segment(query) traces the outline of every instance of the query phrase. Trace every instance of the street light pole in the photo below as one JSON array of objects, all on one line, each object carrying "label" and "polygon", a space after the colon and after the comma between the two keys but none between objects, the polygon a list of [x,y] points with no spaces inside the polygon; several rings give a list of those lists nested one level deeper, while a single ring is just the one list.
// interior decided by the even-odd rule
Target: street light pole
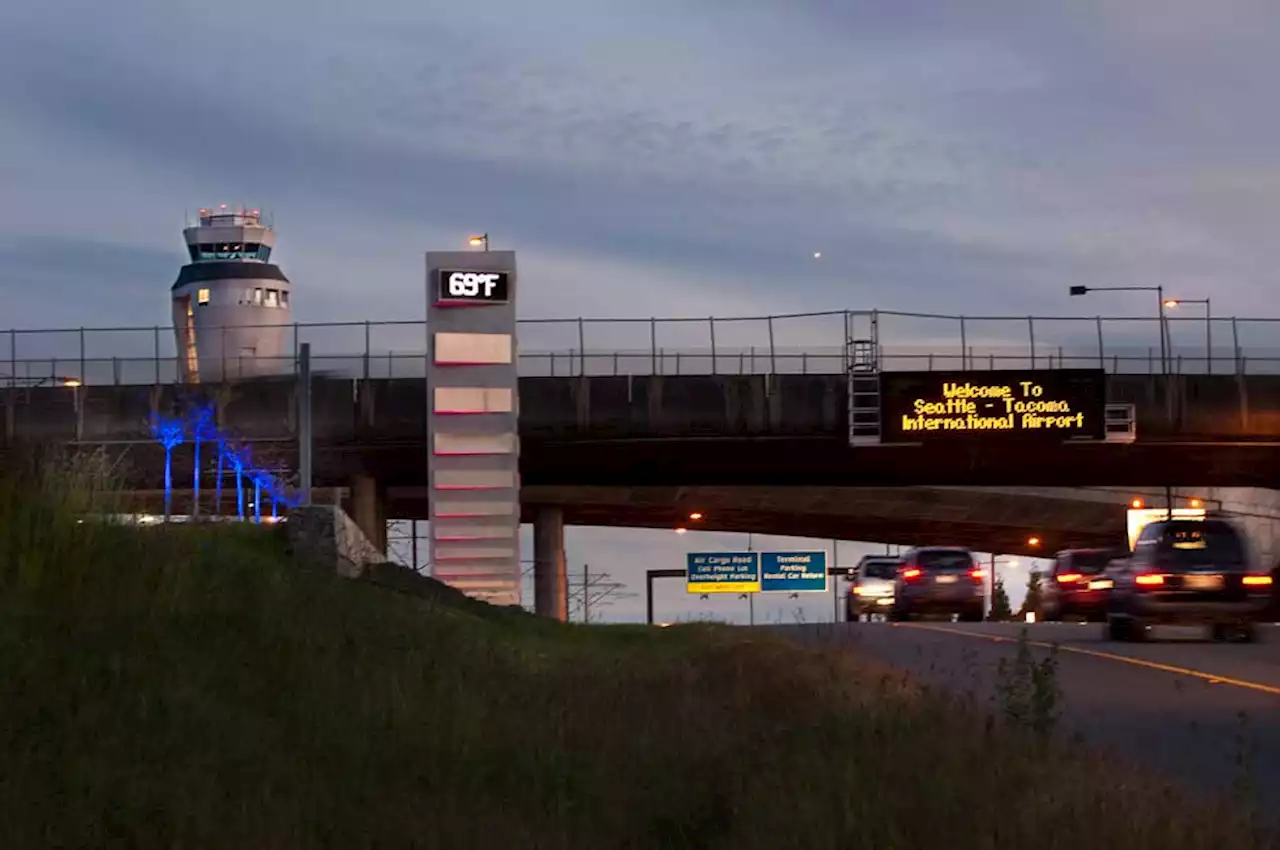
[{"label": "street light pole", "polygon": [[1166,322],[1165,308],[1166,304],[1162,285],[1146,286],[1092,287],[1072,284],[1069,288],[1069,296],[1082,296],[1091,292],[1102,291],[1141,291],[1156,292],[1158,300],[1158,316],[1160,336],[1161,360],[1162,374],[1167,377],[1169,373],[1170,348]]}]

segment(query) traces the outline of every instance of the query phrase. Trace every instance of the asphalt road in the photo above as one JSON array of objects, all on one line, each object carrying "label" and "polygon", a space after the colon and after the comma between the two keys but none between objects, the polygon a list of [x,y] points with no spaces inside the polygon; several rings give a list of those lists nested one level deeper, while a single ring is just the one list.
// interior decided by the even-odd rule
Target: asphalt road
[{"label": "asphalt road", "polygon": [[782,627],[805,640],[831,641],[850,645],[866,656],[916,674],[923,681],[971,693],[996,705],[997,666],[1001,658],[1013,658],[1019,630],[1026,628],[1037,659],[1058,646],[1058,682],[1061,693],[1061,727],[1066,734],[1080,733],[1087,741],[1124,760],[1134,762],[1201,789],[1228,792],[1244,775],[1262,807],[1280,814],[1280,628],[1265,627],[1257,644],[1217,644],[1208,642],[1199,630],[1156,628],[1151,642],[1137,644],[1105,642],[1101,626],[1070,623],[1017,624],[889,623],[849,623],[823,626]]}]

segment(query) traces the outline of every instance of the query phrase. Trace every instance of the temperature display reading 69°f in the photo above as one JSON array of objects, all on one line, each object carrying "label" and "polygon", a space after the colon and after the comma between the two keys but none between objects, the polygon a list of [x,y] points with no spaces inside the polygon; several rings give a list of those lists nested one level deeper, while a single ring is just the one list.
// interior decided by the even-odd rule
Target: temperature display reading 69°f
[{"label": "temperature display reading 69\u00b0f", "polygon": [[438,278],[437,304],[502,304],[510,301],[510,282],[508,272],[495,272],[452,270],[439,270]]},{"label": "temperature display reading 69\u00b0f", "polygon": [[1023,371],[883,373],[881,379],[883,440],[913,442],[930,439],[964,437],[1003,440],[1021,437],[1057,439],[1101,439],[1105,434],[1105,373],[1100,370],[1039,370]]}]

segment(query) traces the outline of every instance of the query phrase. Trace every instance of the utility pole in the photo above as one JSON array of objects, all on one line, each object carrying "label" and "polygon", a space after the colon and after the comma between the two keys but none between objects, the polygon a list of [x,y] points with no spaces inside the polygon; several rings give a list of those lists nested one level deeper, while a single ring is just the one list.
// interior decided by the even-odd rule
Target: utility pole
[{"label": "utility pole", "polygon": [[[566,581],[566,611],[572,620],[572,609],[580,604],[583,623],[590,623],[594,609],[610,604],[614,598],[631,598],[637,594],[621,592],[625,586],[622,582],[611,581],[608,573],[591,573],[589,565],[584,564],[581,582]],[[647,607],[651,613],[652,607],[652,582],[647,580],[649,600]],[[679,575],[685,575],[682,570]]]}]

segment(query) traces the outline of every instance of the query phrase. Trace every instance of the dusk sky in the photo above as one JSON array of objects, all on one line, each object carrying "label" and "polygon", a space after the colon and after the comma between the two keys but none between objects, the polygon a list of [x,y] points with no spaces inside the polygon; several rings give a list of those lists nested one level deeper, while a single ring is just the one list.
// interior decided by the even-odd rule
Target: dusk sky
[{"label": "dusk sky", "polygon": [[[1175,296],[1212,297],[1215,315],[1271,316],[1280,250],[1280,120],[1271,91],[1280,71],[1280,19],[1273,0],[1029,3],[1024,0],[829,2],[549,0],[545,2],[245,2],[17,0],[0,7],[0,328],[169,324],[167,291],[181,263],[183,211],[224,202],[259,206],[275,214],[279,263],[295,283],[294,318],[303,321],[419,318],[424,313],[422,251],[457,246],[474,230],[519,253],[524,316],[724,316],[871,308],[951,314],[1150,315],[1142,292],[1068,301],[1067,285],[1166,285]],[[676,565],[694,537],[632,532],[623,550],[595,531],[570,535],[571,561],[612,559],[615,577],[637,578],[644,565]],[[568,336],[527,345],[569,348]]]}]

